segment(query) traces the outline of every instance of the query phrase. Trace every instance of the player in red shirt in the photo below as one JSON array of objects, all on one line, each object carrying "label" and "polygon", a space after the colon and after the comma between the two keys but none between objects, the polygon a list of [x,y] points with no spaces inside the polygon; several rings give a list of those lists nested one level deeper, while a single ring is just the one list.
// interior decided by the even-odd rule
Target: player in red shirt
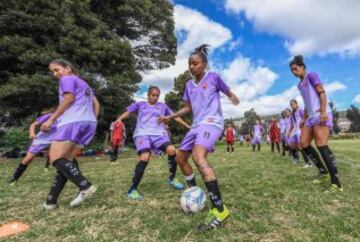
[{"label": "player in red shirt", "polygon": [[227,144],[227,152],[234,152],[234,148],[233,146],[235,139],[235,129],[230,125],[232,124],[228,124],[226,129],[225,130],[225,136]]},{"label": "player in red shirt", "polygon": [[110,141],[112,148],[112,150],[110,154],[111,162],[115,162],[117,159],[119,147],[123,147],[125,140],[126,137],[125,126],[122,121],[118,121],[116,122],[112,122],[110,128],[111,133],[110,134]]},{"label": "player in red shirt", "polygon": [[270,135],[271,147],[271,151],[274,152],[274,147],[276,143],[276,148],[277,146],[278,153],[280,153],[280,144],[279,146],[280,138],[280,130],[278,124],[278,123],[275,117],[272,117],[270,124]]}]

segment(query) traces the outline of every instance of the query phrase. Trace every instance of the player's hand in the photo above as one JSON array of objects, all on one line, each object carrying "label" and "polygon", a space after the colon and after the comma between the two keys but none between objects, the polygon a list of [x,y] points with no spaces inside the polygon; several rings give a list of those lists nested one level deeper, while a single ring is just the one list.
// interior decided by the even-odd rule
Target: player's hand
[{"label": "player's hand", "polygon": [[53,123],[54,122],[50,119],[48,120],[41,125],[41,131],[46,132],[48,132],[49,131],[51,126]]},{"label": "player's hand", "polygon": [[35,133],[31,133],[29,136],[30,139],[35,139],[37,137]]},{"label": "player's hand", "polygon": [[328,121],[328,116],[326,112],[321,112],[320,115],[320,121],[323,125],[324,124]]},{"label": "player's hand", "polygon": [[158,122],[159,124],[162,123],[166,123],[170,121],[171,120],[170,116],[161,116],[158,118]]},{"label": "player's hand", "polygon": [[229,99],[232,103],[234,105],[238,105],[240,102],[238,97],[234,95],[233,94],[230,98],[229,96]]}]

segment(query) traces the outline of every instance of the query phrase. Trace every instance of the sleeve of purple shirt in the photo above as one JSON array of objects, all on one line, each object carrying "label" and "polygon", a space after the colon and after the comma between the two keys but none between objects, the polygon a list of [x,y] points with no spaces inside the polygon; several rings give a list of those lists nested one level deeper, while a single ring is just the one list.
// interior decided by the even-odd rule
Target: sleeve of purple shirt
[{"label": "sleeve of purple shirt", "polygon": [[187,102],[185,103],[190,103],[190,99],[188,91],[187,85],[185,85],[185,91],[183,97],[183,101]]},{"label": "sleeve of purple shirt", "polygon": [[313,87],[317,86],[317,85],[321,84],[321,81],[319,77],[316,73],[312,72],[308,74],[309,81]]},{"label": "sleeve of purple shirt", "polygon": [[61,78],[59,82],[60,86],[61,89],[63,93],[70,93],[75,94],[76,90],[76,78],[75,80],[74,76],[65,76]]},{"label": "sleeve of purple shirt", "polygon": [[127,111],[132,113],[136,113],[138,112],[140,103],[139,102],[135,102],[137,103],[134,103],[127,107]]},{"label": "sleeve of purple shirt", "polygon": [[220,76],[216,74],[216,85],[219,91],[223,92],[225,94],[230,90],[229,86],[226,84]]},{"label": "sleeve of purple shirt", "polygon": [[48,113],[50,114],[46,114],[41,116],[36,119],[36,122],[40,123],[44,123],[45,122],[50,118],[52,114]]}]

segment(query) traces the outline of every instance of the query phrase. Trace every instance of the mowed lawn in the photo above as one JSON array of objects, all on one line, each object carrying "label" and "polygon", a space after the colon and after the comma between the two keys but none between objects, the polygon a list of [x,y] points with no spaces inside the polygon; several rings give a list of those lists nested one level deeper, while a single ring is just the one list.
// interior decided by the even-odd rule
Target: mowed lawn
[{"label": "mowed lawn", "polygon": [[[0,223],[15,220],[31,224],[31,229],[24,233],[10,238],[9,241],[323,241],[360,241],[360,140],[331,141],[331,146],[338,160],[338,166],[344,189],[344,195],[324,195],[325,185],[312,185],[312,178],[317,172],[314,168],[302,169],[303,164],[296,166],[291,163],[290,158],[271,153],[269,146],[263,145],[261,153],[253,152],[246,146],[236,146],[235,153],[227,154],[225,145],[219,145],[214,153],[210,155],[210,160],[216,171],[224,200],[231,213],[224,228],[201,234],[192,229],[206,217],[206,210],[197,214],[187,215],[182,212],[179,205],[181,192],[174,190],[167,185],[168,168],[165,157],[154,158],[147,169],[139,190],[146,197],[142,202],[128,201],[125,195],[131,180],[135,163],[134,151],[129,151],[121,155],[117,163],[110,166],[107,156],[98,159],[94,157],[80,158],[80,164],[84,173],[98,188],[96,195],[78,208],[69,208],[69,204],[77,190],[71,183],[66,186],[59,200],[60,209],[52,211],[43,211],[41,205],[46,197],[53,178],[54,168],[47,173],[43,171],[43,160],[39,158],[33,162],[16,186],[8,186],[7,182],[19,160],[0,160],[1,179],[0,186]],[[198,184],[205,189],[199,173],[197,173]],[[179,169],[178,176],[182,182],[183,177]]]}]

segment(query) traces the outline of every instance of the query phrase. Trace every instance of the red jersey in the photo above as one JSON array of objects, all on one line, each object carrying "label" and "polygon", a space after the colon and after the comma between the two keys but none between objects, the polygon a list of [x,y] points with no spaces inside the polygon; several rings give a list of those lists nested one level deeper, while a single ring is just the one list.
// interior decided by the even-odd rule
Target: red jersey
[{"label": "red jersey", "polygon": [[272,141],[277,142],[278,142],[278,141],[280,134],[280,129],[279,129],[277,121],[272,121],[270,125],[270,137]]},{"label": "red jersey", "polygon": [[227,127],[225,132],[226,140],[228,141],[233,141],[235,138],[235,132],[234,128],[230,127],[228,129]]},{"label": "red jersey", "polygon": [[115,122],[117,123],[112,123],[111,127],[110,125],[110,129],[112,132],[111,141],[117,143],[122,143],[123,139],[125,135],[125,127],[123,123],[121,122]]}]

